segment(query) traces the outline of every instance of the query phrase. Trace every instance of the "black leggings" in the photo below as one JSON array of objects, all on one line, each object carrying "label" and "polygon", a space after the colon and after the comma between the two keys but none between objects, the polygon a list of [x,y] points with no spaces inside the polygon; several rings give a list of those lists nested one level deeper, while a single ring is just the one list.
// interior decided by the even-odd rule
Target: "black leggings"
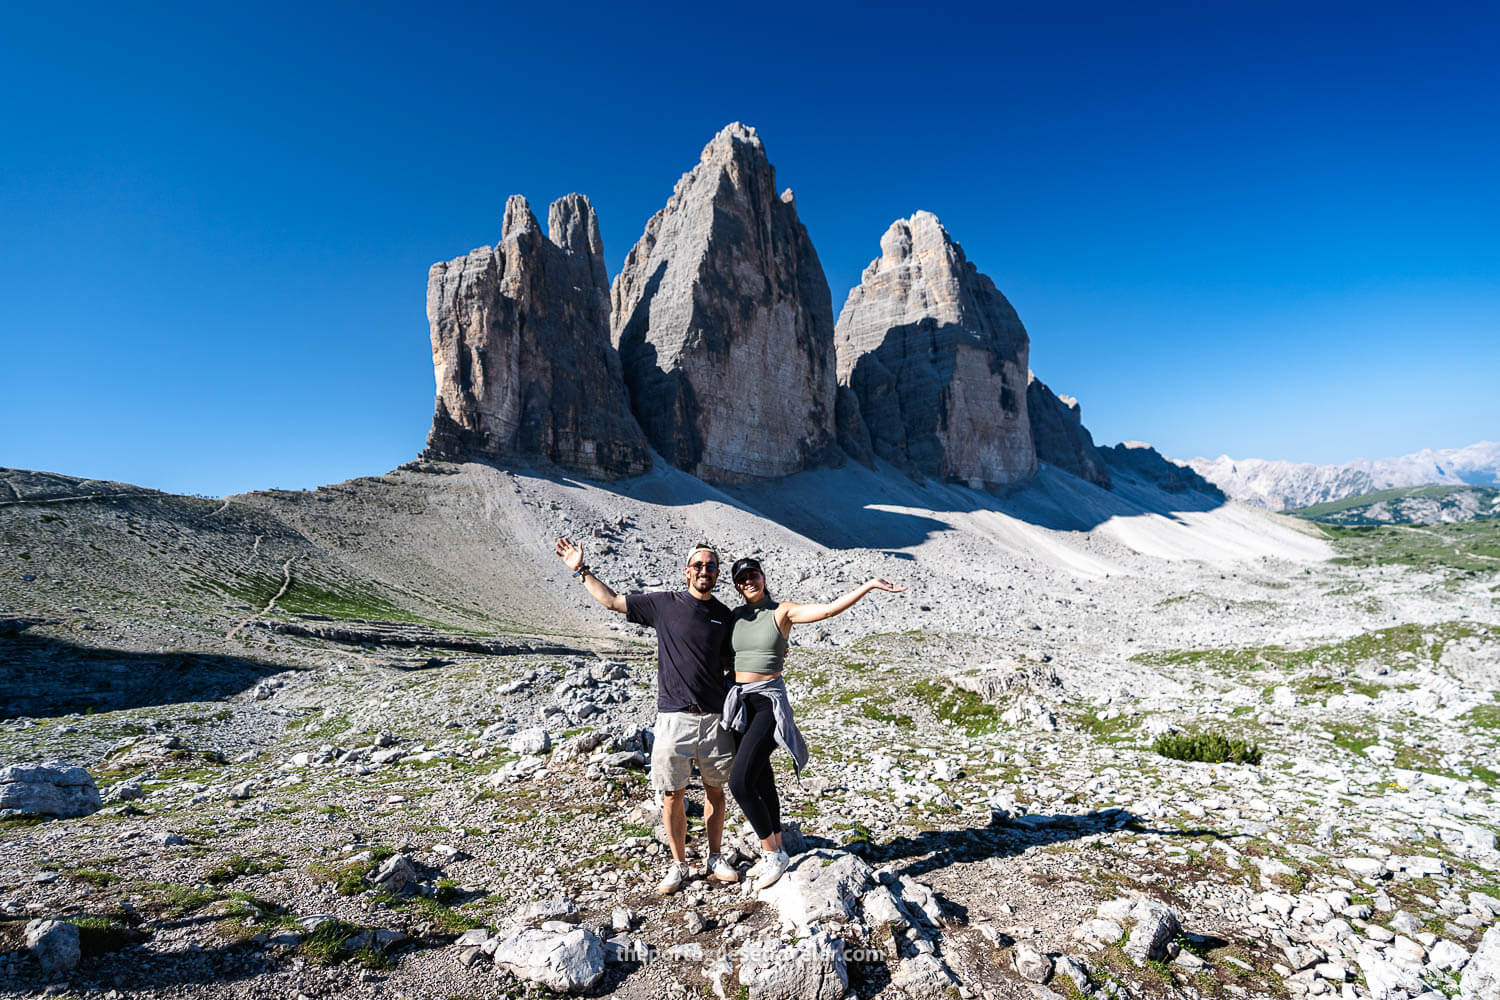
[{"label": "black leggings", "polygon": [[748,725],[741,736],[729,777],[729,787],[737,803],[754,828],[757,837],[763,840],[782,830],[779,801],[769,757],[775,749],[775,717],[771,700],[764,695],[752,694],[745,697]]}]

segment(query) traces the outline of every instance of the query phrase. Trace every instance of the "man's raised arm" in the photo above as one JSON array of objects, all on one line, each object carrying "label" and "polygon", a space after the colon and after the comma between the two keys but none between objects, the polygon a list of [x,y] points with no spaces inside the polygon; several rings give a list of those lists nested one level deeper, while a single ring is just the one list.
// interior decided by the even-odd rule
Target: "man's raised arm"
[{"label": "man's raised arm", "polygon": [[555,547],[556,554],[563,560],[568,569],[581,579],[586,589],[595,600],[607,609],[624,614],[627,610],[626,599],[614,591],[590,571],[584,563],[582,550],[567,537],[562,537],[557,540]]}]

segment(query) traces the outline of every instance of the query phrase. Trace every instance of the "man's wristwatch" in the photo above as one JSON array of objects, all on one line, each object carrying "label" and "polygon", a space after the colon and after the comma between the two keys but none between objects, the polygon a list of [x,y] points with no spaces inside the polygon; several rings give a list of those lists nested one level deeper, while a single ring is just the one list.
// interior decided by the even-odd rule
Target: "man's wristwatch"
[{"label": "man's wristwatch", "polygon": [[586,565],[581,565],[578,569],[574,571],[573,576],[583,578],[589,571],[589,567]]}]

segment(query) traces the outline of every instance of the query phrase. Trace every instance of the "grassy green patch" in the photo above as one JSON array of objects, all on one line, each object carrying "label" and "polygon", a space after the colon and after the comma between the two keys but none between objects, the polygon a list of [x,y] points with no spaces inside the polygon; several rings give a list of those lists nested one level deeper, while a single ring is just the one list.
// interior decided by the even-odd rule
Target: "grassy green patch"
[{"label": "grassy green patch", "polygon": [[225,861],[209,869],[204,876],[204,880],[212,885],[221,886],[243,876],[265,874],[283,870],[286,866],[284,858],[275,854],[252,857],[241,854],[233,854]]},{"label": "grassy green patch", "polygon": [[[394,604],[372,586],[299,575],[294,564],[291,581],[286,590],[276,601],[276,609],[292,614],[322,615],[337,618],[405,622],[434,625],[442,624],[416,616]],[[214,588],[257,609],[265,607],[281,590],[285,578],[279,573],[245,574],[232,581],[206,581]]]},{"label": "grassy green patch", "polygon": [[40,825],[46,821],[45,817],[38,815],[19,815],[10,817],[0,818],[0,831],[16,829],[23,829]]},{"label": "grassy green patch", "polygon": [[350,896],[356,895],[369,888],[365,878],[386,859],[395,853],[391,848],[382,846],[370,849],[370,858],[366,860],[351,861],[340,864],[328,864],[316,862],[308,866],[309,873],[318,881],[334,883],[336,889],[341,895]]},{"label": "grassy green patch", "polygon": [[1474,638],[1487,642],[1500,642],[1500,627],[1471,621],[1453,621],[1431,625],[1405,624],[1377,630],[1337,642],[1298,648],[1279,646],[1154,651],[1138,654],[1130,660],[1147,666],[1208,668],[1222,674],[1251,675],[1267,671],[1310,672],[1308,677],[1295,682],[1313,691],[1340,693],[1351,690],[1376,696],[1385,688],[1378,684],[1333,675],[1372,661],[1397,669],[1415,666],[1417,662],[1437,663],[1449,644]]},{"label": "grassy green patch", "polygon": [[1215,763],[1260,764],[1262,756],[1259,746],[1239,738],[1232,738],[1216,731],[1184,733],[1165,733],[1157,737],[1152,746],[1152,750],[1160,755],[1179,760]]},{"label": "grassy green patch", "polygon": [[1490,704],[1477,706],[1459,718],[1467,725],[1487,729],[1500,729],[1500,704]]},{"label": "grassy green patch", "polygon": [[927,705],[939,720],[951,722],[969,736],[975,736],[994,731],[1000,723],[1000,713],[996,707],[980,698],[977,694],[942,683],[929,680],[920,680],[911,685],[911,693]]},{"label": "grassy green patch", "polygon": [[871,687],[849,687],[841,690],[834,694],[832,700],[838,704],[856,707],[865,718],[884,723],[894,723],[901,726],[909,726],[913,723],[910,715],[896,712],[892,710],[893,697],[890,689],[883,689]]},{"label": "grassy green patch", "polygon": [[[430,897],[417,894],[398,896],[386,893],[377,893],[372,899],[377,903],[381,903],[392,909],[404,909],[418,911],[435,926],[446,932],[458,933],[484,925],[483,921],[462,912],[451,905],[462,894],[457,883],[449,879],[440,879],[436,885],[434,895]],[[623,863],[624,859],[616,859]]]},{"label": "grassy green patch", "polygon": [[153,903],[163,909],[170,915],[176,917],[184,916],[226,897],[223,893],[192,886],[179,885],[167,883],[152,883],[141,887],[151,895]]},{"label": "grassy green patch", "polygon": [[1428,571],[1443,570],[1465,576],[1492,573],[1500,566],[1500,519],[1411,527],[1399,526],[1349,526],[1321,525],[1339,554],[1332,562],[1356,566],[1404,565]]},{"label": "grassy green patch", "polygon": [[336,920],[330,920],[323,923],[305,939],[301,947],[302,952],[314,961],[326,966],[333,966],[352,960],[367,968],[386,968],[392,964],[388,958],[371,946],[353,946],[352,942],[372,929]]},{"label": "grassy green patch", "polygon": [[1100,719],[1097,710],[1091,710],[1085,713],[1079,713],[1072,716],[1073,723],[1081,730],[1089,733],[1102,742],[1109,744],[1127,742],[1140,721],[1136,717],[1119,714],[1109,719]]},{"label": "grassy green patch", "polygon": [[82,882],[97,887],[102,888],[120,880],[120,877],[112,873],[95,869],[83,868],[78,868],[67,872],[68,877],[76,881]]},{"label": "grassy green patch", "polygon": [[1315,675],[1296,679],[1289,685],[1292,690],[1301,695],[1318,700],[1323,700],[1332,696],[1353,693],[1363,694],[1373,699],[1378,699],[1385,689],[1382,685],[1350,678],[1321,675]]},{"label": "grassy green patch", "polygon": [[1332,742],[1350,752],[1362,755],[1365,749],[1379,742],[1378,734],[1366,727],[1355,723],[1345,722],[1333,722],[1325,725],[1332,738]]}]

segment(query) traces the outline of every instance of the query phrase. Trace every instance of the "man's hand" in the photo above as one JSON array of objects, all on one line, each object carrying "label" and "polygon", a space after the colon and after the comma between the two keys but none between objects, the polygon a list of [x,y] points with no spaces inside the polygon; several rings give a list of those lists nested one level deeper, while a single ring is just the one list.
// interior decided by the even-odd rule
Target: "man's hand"
[{"label": "man's hand", "polygon": [[555,549],[556,554],[562,559],[569,570],[576,573],[583,563],[583,551],[567,537],[561,537],[556,540]]}]

